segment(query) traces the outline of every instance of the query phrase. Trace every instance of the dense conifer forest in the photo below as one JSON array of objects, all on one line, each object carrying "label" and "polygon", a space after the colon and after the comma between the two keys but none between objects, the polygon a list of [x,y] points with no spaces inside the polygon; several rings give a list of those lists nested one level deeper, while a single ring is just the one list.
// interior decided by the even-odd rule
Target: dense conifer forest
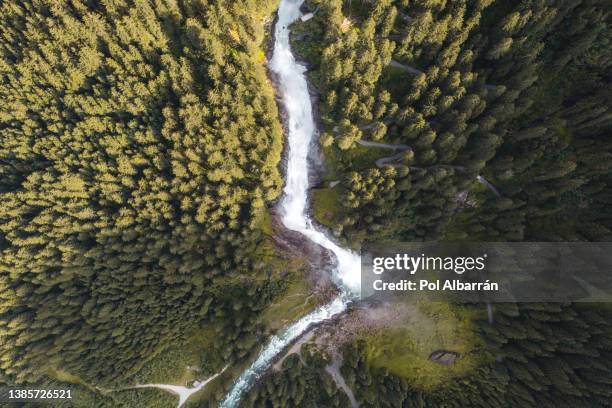
[{"label": "dense conifer forest", "polygon": [[[266,64],[276,0],[26,0],[0,3],[0,384],[69,385],[82,392],[77,407],[170,407],[177,403],[173,397],[156,390],[104,393],[122,382],[163,382],[176,362],[165,358],[198,348],[197,361],[207,374],[231,366],[214,388],[188,406],[214,407],[269,334],[314,305],[302,276],[305,262],[276,245],[273,207],[282,190],[283,124]],[[303,8],[314,16],[292,27],[292,47],[307,67],[320,127],[320,149],[325,159],[322,181],[312,191],[313,214],[319,224],[331,229],[339,241],[356,249],[369,240],[425,241],[440,240],[501,241],[612,241],[612,128],[612,11],[608,0],[307,0]],[[493,324],[477,305],[453,306],[452,314],[474,337],[468,369],[453,371],[439,365],[442,380],[424,386],[372,356],[377,345],[370,331],[349,336],[333,354],[313,340],[286,358],[245,395],[243,407],[351,407],[351,400],[328,370],[333,361],[341,361],[339,371],[360,407],[612,407],[612,308],[601,304],[495,304]]]},{"label": "dense conifer forest", "polygon": [[[263,305],[266,296],[252,296],[262,288],[251,280],[260,278],[261,260],[251,256],[261,243],[267,203],[278,196],[282,183],[279,167],[282,145],[282,128],[263,64],[266,60],[260,47],[264,34],[262,21],[270,19],[274,4],[253,0],[239,6],[233,2],[113,1],[97,2],[77,1],[3,2],[1,7],[0,112],[0,307],[0,372],[2,380],[35,382],[49,368],[62,368],[96,382],[127,375],[161,348],[210,315],[221,314],[225,303],[238,315],[239,303],[249,289],[252,301]],[[230,326],[226,334],[230,340],[238,336]]]},{"label": "dense conifer forest", "polygon": [[[385,238],[402,240],[563,241],[606,241],[611,239],[610,193],[612,158],[610,4],[602,1],[341,1],[307,1],[316,17],[295,27],[293,44],[309,67],[310,79],[320,98],[321,145],[328,161],[324,185],[314,193],[315,216],[349,244]],[[475,320],[475,330],[485,343],[474,349],[484,360],[477,369],[430,388],[420,387],[383,367],[376,367],[367,359],[370,335],[345,344],[342,373],[354,392],[360,407],[511,407],[581,407],[612,406],[612,327],[608,305],[513,304],[496,306],[493,325],[483,315]],[[270,375],[265,384],[251,392],[252,407],[271,400],[275,406],[318,406],[351,406],[336,393],[333,380],[323,371],[304,375],[304,370],[317,370],[317,364],[308,362],[309,350],[302,348],[302,359],[286,368],[296,376]]]},{"label": "dense conifer forest", "polygon": [[[311,77],[321,96],[321,118],[325,132],[320,141],[335,162],[327,178],[341,181],[335,189],[321,192],[320,196],[335,194],[344,207],[320,209],[320,219],[356,242],[367,237],[388,235],[408,240],[478,238],[484,240],[605,240],[610,238],[609,194],[611,157],[610,122],[610,11],[607,2],[587,1],[524,1],[520,2],[486,1],[312,1],[311,8],[319,7],[317,16],[298,29],[296,47],[311,65]],[[382,142],[388,146],[373,147],[369,142]]]}]

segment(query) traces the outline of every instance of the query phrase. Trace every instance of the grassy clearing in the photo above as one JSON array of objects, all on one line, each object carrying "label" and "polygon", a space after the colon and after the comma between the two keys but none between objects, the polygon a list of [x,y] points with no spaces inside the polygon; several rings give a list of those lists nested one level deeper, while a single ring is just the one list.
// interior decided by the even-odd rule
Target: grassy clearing
[{"label": "grassy clearing", "polygon": [[[344,170],[341,166],[341,157],[342,153],[334,146],[331,146],[322,148],[325,159],[324,161],[325,165],[324,171],[322,175],[324,180],[327,182],[338,180],[342,175],[343,170]],[[333,126],[333,122],[327,122],[323,119],[323,126],[329,129],[330,133]]]},{"label": "grassy clearing", "polygon": [[276,302],[269,306],[261,316],[260,319],[270,333],[275,332],[308,313],[314,309],[317,305],[317,300],[311,293],[311,289],[310,285],[304,278],[304,273],[301,269],[300,271],[291,275],[291,279],[287,290]]},{"label": "grassy clearing", "polygon": [[[443,382],[465,375],[479,365],[482,359],[475,351],[481,345],[474,326],[475,312],[462,307],[442,302],[415,302],[409,310],[413,311],[404,315],[401,322],[366,335],[366,357],[371,366],[388,369],[392,373],[404,378],[415,387],[425,390],[433,389]],[[445,366],[429,360],[430,353],[437,349],[452,350],[462,354],[453,365]]]},{"label": "grassy clearing", "polygon": [[54,368],[48,371],[48,376],[53,379],[62,382],[78,385],[82,387],[91,391],[96,392],[95,387],[85,382],[82,378],[78,376],[63,370]]},{"label": "grassy clearing", "polygon": [[[361,171],[375,167],[375,162],[380,158],[395,154],[393,151],[386,149],[367,147],[356,144],[350,149],[341,153],[336,147],[324,148],[326,166],[323,178],[326,182],[336,181],[340,179],[339,175],[344,173],[348,170],[343,163],[347,163],[347,167],[352,171]],[[340,195],[341,186],[338,185],[332,188],[326,188],[316,189],[312,191],[312,206],[315,219],[321,224],[329,227],[333,227],[336,221],[345,211],[341,204]],[[340,161],[340,155],[344,156]]]},{"label": "grassy clearing", "polygon": [[329,226],[331,227],[341,211],[339,197],[339,188],[337,186],[333,188],[327,188],[317,189],[312,191],[312,204],[314,217],[316,221],[323,225]]},{"label": "grassy clearing", "polygon": [[118,406],[118,400],[111,395],[104,395],[96,389],[94,385],[88,383],[78,376],[60,369],[53,368],[47,371],[47,376],[40,385],[40,388],[53,389],[70,389],[72,393],[72,400],[59,401],[53,406],[57,408],[72,407],[114,407]]},{"label": "grassy clearing", "polygon": [[[351,165],[351,169],[358,171],[375,167],[375,161],[383,157],[390,156],[397,153],[391,150],[372,147],[367,147],[356,144],[347,152],[347,157]],[[384,139],[381,143],[385,143]]]}]

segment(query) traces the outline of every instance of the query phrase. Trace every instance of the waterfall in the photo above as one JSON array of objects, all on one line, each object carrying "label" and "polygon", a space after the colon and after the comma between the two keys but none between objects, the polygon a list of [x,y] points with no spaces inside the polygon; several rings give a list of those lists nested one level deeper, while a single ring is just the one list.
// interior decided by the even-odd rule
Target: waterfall
[{"label": "waterfall", "polygon": [[315,228],[307,212],[308,196],[308,156],[317,133],[305,74],[306,68],[297,62],[291,51],[289,37],[289,26],[302,15],[300,10],[303,0],[282,0],[278,12],[278,20],[275,27],[275,40],[273,57],[270,63],[270,69],[278,75],[279,90],[288,118],[288,151],[285,189],[280,203],[281,219],[286,228],[300,233],[313,242],[331,251],[335,256],[336,260],[333,279],[342,292],[334,300],[310,313],[284,329],[272,338],[249,368],[241,374],[220,406],[224,408],[233,408],[237,407],[243,394],[250,388],[253,383],[270,365],[275,357],[293,341],[314,324],[327,320],[345,311],[349,303],[358,296],[360,289],[360,277],[361,261],[359,255],[334,243],[325,232]]},{"label": "waterfall", "polygon": [[[306,68],[295,60],[290,48],[288,26],[302,15],[300,8],[304,0],[281,0],[275,31],[274,52],[270,67],[279,77],[279,89],[288,117],[288,157],[286,173],[286,184],[280,204],[282,221],[286,228],[300,233],[313,242],[329,250],[335,255],[336,261],[333,276],[333,280],[340,290],[340,294],[328,304],[324,305],[293,323],[271,338],[252,365],[242,373],[234,383],[230,391],[219,406],[223,408],[237,408],[242,396],[259,376],[267,370],[276,356],[311,326],[329,319],[345,311],[349,303],[359,296],[361,260],[359,255],[334,243],[326,233],[315,228],[307,212],[308,196],[308,157],[314,137],[317,133],[305,74]],[[118,389],[113,391],[138,388],[157,388],[179,395],[179,408],[193,395],[223,372],[225,369],[202,382],[196,382],[191,388],[168,384],[144,384]]]}]

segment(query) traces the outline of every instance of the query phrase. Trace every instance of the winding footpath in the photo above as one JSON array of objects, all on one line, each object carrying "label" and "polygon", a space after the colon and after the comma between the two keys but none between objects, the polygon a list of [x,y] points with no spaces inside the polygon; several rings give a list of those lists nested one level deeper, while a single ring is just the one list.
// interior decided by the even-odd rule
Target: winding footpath
[{"label": "winding footpath", "polygon": [[414,75],[419,75],[424,73],[420,70],[411,66],[404,64],[401,63],[395,60],[391,60],[390,65],[391,66],[397,68]]},{"label": "winding footpath", "polygon": [[[358,140],[356,143],[365,147],[384,149],[401,152],[394,155],[380,158],[375,161],[375,165],[380,168],[386,166],[399,167],[403,166],[401,163],[404,157],[403,152],[411,150],[410,146],[403,144],[390,144],[365,140]],[[502,197],[500,191],[482,175],[478,175],[476,178],[477,182],[483,185],[498,197]],[[465,172],[466,170],[465,166],[453,165],[448,165],[442,164],[428,167],[428,169],[441,168],[443,168],[460,172]],[[410,166],[409,168],[412,170],[425,172],[427,169],[420,167]]]},{"label": "winding footpath", "polygon": [[[275,30],[274,54],[269,67],[277,75],[279,96],[287,114],[287,156],[286,183],[280,204],[281,220],[287,229],[298,232],[314,243],[332,252],[336,261],[332,273],[332,277],[340,293],[331,301],[286,327],[270,339],[255,360],[234,382],[229,392],[220,404],[219,408],[237,408],[244,395],[261,375],[269,369],[280,354],[315,325],[330,319],[346,311],[350,303],[358,299],[360,291],[361,258],[358,254],[339,246],[330,238],[328,233],[315,227],[308,213],[309,157],[314,138],[318,134],[313,114],[312,104],[305,75],[306,67],[296,61],[290,47],[289,26],[303,15],[299,9],[305,0],[281,0]],[[143,384],[111,391],[139,388],[156,388],[170,392],[180,397],[177,408],[181,407],[188,399],[224,372],[227,367],[204,381],[196,381],[191,388],[168,384]],[[376,161],[377,166],[399,166],[406,150],[410,150],[409,146],[401,144],[393,145],[360,139],[357,144],[367,147],[392,150],[399,153]],[[338,386],[346,393],[353,408],[358,407],[355,396],[340,373],[341,359],[337,355],[326,369]],[[421,74],[420,70],[392,60],[391,65],[416,75]],[[479,175],[477,180],[498,194],[498,190]],[[457,170],[464,171],[462,166],[442,166]],[[401,16],[406,21],[412,21],[410,16]],[[282,359],[273,368],[280,369]],[[372,124],[364,126],[362,130],[370,128]],[[411,169],[426,171],[421,168],[411,167]],[[303,339],[309,340],[310,336],[306,334]]]},{"label": "winding footpath", "polygon": [[391,150],[395,151],[398,150],[403,151],[412,149],[409,145],[401,144],[389,144],[377,142],[366,140],[360,139],[356,143],[365,147],[371,147]]}]

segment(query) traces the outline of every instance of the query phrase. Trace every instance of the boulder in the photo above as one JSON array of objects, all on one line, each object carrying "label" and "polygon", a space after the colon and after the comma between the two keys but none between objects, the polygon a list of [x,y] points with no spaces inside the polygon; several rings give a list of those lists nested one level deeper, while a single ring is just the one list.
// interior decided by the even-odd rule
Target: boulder
[{"label": "boulder", "polygon": [[449,365],[454,364],[456,360],[460,355],[460,353],[454,351],[444,350],[435,350],[430,354],[429,359],[443,365]]}]

